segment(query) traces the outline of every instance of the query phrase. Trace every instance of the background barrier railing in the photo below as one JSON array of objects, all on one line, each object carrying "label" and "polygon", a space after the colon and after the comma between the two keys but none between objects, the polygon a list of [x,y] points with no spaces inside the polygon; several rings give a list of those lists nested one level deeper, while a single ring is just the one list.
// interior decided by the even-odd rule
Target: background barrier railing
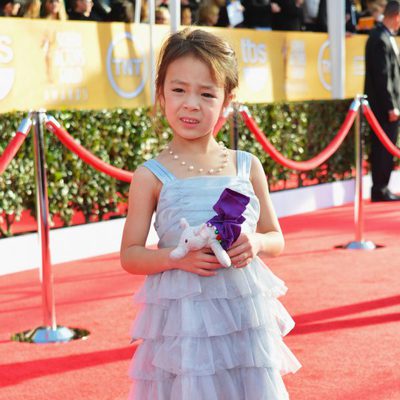
[{"label": "background barrier railing", "polygon": [[[44,111],[30,113],[28,117],[22,121],[15,136],[9,143],[0,157],[0,174],[5,170],[21,146],[33,125],[34,131],[35,177],[36,175],[38,230],[41,246],[42,263],[41,268],[43,314],[44,325],[30,330],[13,335],[13,340],[37,343],[62,342],[86,337],[90,333],[83,329],[58,326],[56,322],[53,286],[53,279],[49,246],[49,219],[46,174],[45,151],[43,132],[44,126],[54,133],[65,146],[94,168],[117,179],[127,182],[131,181],[133,173],[113,166],[103,161],[78,143],[74,139],[53,117],[46,115]],[[229,114],[233,110],[235,115],[238,110],[243,118],[245,123],[265,150],[275,161],[288,168],[304,171],[316,168],[327,160],[339,148],[356,120],[356,153],[355,161],[356,167],[356,179],[354,223],[355,227],[355,240],[347,245],[338,247],[350,249],[374,249],[376,245],[363,239],[362,175],[363,143],[361,132],[361,123],[363,114],[378,137],[392,155],[400,157],[400,150],[392,143],[378,123],[364,96],[360,95],[355,98],[350,107],[343,123],[335,137],[324,150],[314,157],[307,161],[297,162],[284,157],[269,141],[253,119],[246,107],[236,105],[228,110],[219,120],[213,132],[215,136],[225,122]],[[236,121],[234,115],[233,124]],[[236,146],[234,139],[232,144]]]},{"label": "background barrier railing", "polygon": [[97,170],[119,180],[126,182],[130,182],[132,178],[133,173],[110,165],[106,163],[99,158],[95,156],[81,145],[75,141],[73,137],[64,129],[61,126],[56,119],[50,116],[46,118],[45,124],[48,129],[55,134],[62,144],[85,162]]},{"label": "background barrier railing", "polygon": [[300,171],[306,171],[317,167],[322,164],[337,151],[340,146],[347,135],[355,120],[356,121],[355,138],[355,164],[356,168],[355,185],[354,214],[354,228],[355,234],[354,240],[344,245],[335,246],[338,248],[371,250],[380,247],[369,240],[365,240],[363,230],[364,225],[363,204],[362,194],[363,192],[363,177],[362,162],[364,158],[364,146],[361,126],[363,114],[364,114],[372,129],[389,152],[395,156],[400,157],[400,150],[389,139],[379,124],[370,108],[365,95],[357,95],[351,105],[343,123],[333,140],[319,154],[307,161],[303,161],[299,162],[291,160],[282,155],[270,142],[254,120],[246,107],[241,107],[240,112],[246,125],[264,149],[273,159],[284,167]]},{"label": "background barrier railing", "polygon": [[247,107],[241,107],[240,112],[246,125],[253,134],[264,149],[274,160],[285,167],[300,171],[307,171],[316,168],[332,156],[338,149],[346,137],[356,117],[361,102],[356,98],[351,105],[343,123],[335,137],[328,146],[317,155],[308,161],[302,161],[300,162],[291,160],[282,155],[270,142],[251,116]]}]

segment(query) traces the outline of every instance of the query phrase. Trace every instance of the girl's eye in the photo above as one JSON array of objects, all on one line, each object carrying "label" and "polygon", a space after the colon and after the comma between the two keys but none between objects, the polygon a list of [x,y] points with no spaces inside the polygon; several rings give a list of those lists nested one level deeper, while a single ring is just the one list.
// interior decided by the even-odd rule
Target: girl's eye
[{"label": "girl's eye", "polygon": [[209,93],[203,93],[202,96],[209,98],[215,98],[215,96],[213,94]]},{"label": "girl's eye", "polygon": [[183,89],[181,88],[176,88],[172,89],[172,91],[178,93],[182,93],[183,91]]}]

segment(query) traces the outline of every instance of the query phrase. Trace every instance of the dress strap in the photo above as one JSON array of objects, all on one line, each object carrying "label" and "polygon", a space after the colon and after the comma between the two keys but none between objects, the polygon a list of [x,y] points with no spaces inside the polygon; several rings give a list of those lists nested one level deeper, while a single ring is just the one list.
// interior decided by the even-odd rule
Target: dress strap
[{"label": "dress strap", "polygon": [[143,166],[147,168],[164,184],[168,182],[172,181],[176,179],[174,175],[165,168],[161,163],[154,159],[150,159],[143,163]]},{"label": "dress strap", "polygon": [[244,151],[238,150],[237,150],[236,154],[237,160],[237,164],[238,176],[245,179],[249,179],[250,177],[251,166],[252,160],[252,155],[249,153]]}]

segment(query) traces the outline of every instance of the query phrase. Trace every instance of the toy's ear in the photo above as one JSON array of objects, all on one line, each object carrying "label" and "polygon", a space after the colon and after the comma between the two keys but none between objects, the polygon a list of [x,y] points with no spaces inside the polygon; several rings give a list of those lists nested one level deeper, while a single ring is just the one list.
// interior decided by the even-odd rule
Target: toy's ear
[{"label": "toy's ear", "polygon": [[181,218],[180,223],[180,227],[183,229],[187,229],[185,228],[189,227],[189,224],[185,218]]},{"label": "toy's ear", "polygon": [[206,239],[210,237],[209,232],[207,225],[208,224],[203,223],[200,227],[199,231],[199,235],[204,238],[206,238]]},{"label": "toy's ear", "polygon": [[206,226],[206,224],[204,223],[202,224],[195,229],[193,233],[197,236],[201,234],[201,233],[204,229]]}]

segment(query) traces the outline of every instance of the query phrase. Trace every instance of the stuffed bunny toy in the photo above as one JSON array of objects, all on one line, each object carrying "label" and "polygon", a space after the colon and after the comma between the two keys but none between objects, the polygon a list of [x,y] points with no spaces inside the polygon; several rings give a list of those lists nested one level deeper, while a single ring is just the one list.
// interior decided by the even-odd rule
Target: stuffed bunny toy
[{"label": "stuffed bunny toy", "polygon": [[216,204],[212,207],[218,214],[205,223],[194,227],[190,226],[185,218],[181,218],[180,222],[180,226],[183,230],[177,247],[170,253],[170,257],[176,259],[183,258],[190,250],[197,250],[206,247],[210,247],[222,266],[227,267],[231,267],[231,261],[227,251],[239,236],[241,231],[241,225],[245,220],[242,214],[246,208],[250,198],[231,189],[227,188],[222,193]]},{"label": "stuffed bunny toy", "polygon": [[221,238],[217,229],[209,223],[204,223],[198,226],[191,227],[185,218],[181,218],[180,222],[180,226],[183,230],[177,247],[170,253],[170,257],[176,259],[183,258],[189,251],[198,250],[204,247],[210,247],[214,253],[221,265],[225,267],[231,267],[231,262],[230,257],[221,245]]}]

